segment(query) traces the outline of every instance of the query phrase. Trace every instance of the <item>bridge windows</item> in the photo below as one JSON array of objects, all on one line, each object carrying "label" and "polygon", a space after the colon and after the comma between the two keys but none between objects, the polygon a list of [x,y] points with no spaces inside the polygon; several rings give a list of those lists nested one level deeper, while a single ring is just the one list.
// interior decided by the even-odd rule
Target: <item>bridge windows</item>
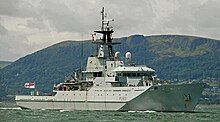
[{"label": "bridge windows", "polygon": [[136,77],[138,75],[135,73],[130,74],[133,76],[131,77]]},{"label": "bridge windows", "polygon": [[115,77],[115,81],[119,81],[119,77]]},{"label": "bridge windows", "polygon": [[151,75],[152,74],[144,73],[117,73],[117,76],[130,77],[137,77],[146,76],[150,77]]},{"label": "bridge windows", "polygon": [[122,73],[117,73],[117,76],[122,76]]},{"label": "bridge windows", "polygon": [[93,77],[102,77],[102,72],[94,72],[93,75]]}]

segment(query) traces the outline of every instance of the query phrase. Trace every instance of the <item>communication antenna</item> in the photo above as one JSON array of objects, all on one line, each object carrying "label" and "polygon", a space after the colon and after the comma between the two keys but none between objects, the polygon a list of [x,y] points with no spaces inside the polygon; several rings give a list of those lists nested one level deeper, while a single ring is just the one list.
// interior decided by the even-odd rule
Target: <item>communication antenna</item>
[{"label": "communication antenna", "polygon": [[80,58],[80,67],[82,71],[82,69],[83,65],[82,67],[83,54],[83,34],[81,34],[81,41],[80,42],[81,48],[80,52],[81,50],[80,55],[81,53]]},{"label": "communication antenna", "polygon": [[104,11],[104,7],[102,7],[101,14],[101,31],[104,31],[104,20],[105,18],[104,13],[105,15]]},{"label": "communication antenna", "polygon": [[114,60],[114,55],[115,55],[114,51],[112,47],[112,45],[117,44],[121,44],[119,43],[111,41],[113,40],[112,35],[112,34],[114,31],[113,32],[113,28],[110,24],[111,21],[115,21],[112,19],[108,19],[106,18],[107,16],[104,11],[104,6],[101,10],[101,29],[97,31],[93,31],[102,35],[102,38],[98,41],[94,41],[92,42],[96,43],[100,45],[99,48],[99,50],[97,50],[98,52],[97,54],[98,58],[105,58],[109,60]]}]

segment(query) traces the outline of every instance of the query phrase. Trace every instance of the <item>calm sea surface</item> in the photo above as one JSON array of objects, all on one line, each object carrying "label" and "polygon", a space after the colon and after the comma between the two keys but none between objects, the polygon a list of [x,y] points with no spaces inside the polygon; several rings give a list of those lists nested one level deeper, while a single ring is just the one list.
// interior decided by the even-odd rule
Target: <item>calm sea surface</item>
[{"label": "calm sea surface", "polygon": [[177,112],[151,112],[153,111],[137,112],[131,111],[127,112],[107,111],[75,111],[53,110],[31,110],[25,109],[22,110],[13,103],[10,103],[0,102],[0,122],[6,122],[10,121],[15,122],[35,122],[41,121],[39,122],[66,121],[75,122],[77,121],[82,122],[80,121],[91,122],[131,122],[129,121],[136,122],[144,122],[148,121],[153,122],[151,121],[161,122],[159,121],[166,122],[205,122],[209,121],[214,122],[219,122],[220,120],[220,105],[201,105],[197,106],[196,111],[191,113]]}]

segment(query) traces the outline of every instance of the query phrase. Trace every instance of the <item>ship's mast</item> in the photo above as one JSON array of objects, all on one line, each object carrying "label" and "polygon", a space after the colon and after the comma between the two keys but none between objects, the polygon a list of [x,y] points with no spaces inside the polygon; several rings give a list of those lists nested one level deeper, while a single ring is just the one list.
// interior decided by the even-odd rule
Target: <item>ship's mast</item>
[{"label": "ship's mast", "polygon": [[105,15],[104,10],[104,6],[101,11],[101,31],[104,31],[104,18],[105,20],[104,13]]},{"label": "ship's mast", "polygon": [[102,34],[102,39],[101,37],[100,41],[93,41],[96,43],[100,44],[100,47],[98,53],[98,57],[101,58],[105,58],[110,60],[114,60],[114,52],[112,46],[114,44],[119,44],[117,43],[113,43],[112,40],[112,33],[114,32],[112,27],[110,26],[110,22],[115,20],[111,19],[106,19],[107,16],[106,15],[104,12],[104,6],[101,11],[101,30],[97,31],[94,31],[94,32]]}]

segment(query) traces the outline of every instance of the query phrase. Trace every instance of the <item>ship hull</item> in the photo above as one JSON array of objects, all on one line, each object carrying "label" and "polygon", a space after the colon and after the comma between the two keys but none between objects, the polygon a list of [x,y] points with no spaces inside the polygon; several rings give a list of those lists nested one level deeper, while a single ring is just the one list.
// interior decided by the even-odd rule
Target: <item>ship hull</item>
[{"label": "ship hull", "polygon": [[[26,96],[22,95],[16,96],[16,104],[22,108],[37,109],[53,109],[76,110],[102,110],[125,111],[143,111],[147,110],[162,111],[193,111],[196,106],[205,84],[197,83],[192,84],[168,85],[157,85],[157,86],[133,88],[127,87],[123,90],[112,93],[115,90],[111,90],[111,93],[106,89],[104,93],[104,87],[102,92],[97,93],[95,89],[87,91],[67,92],[63,92],[57,95],[53,96]],[[78,96],[73,96],[73,94],[78,94]]]},{"label": "ship hull", "polygon": [[136,111],[143,110],[164,111],[190,111],[194,110],[198,102],[202,92],[204,88],[204,84],[194,83],[196,84],[190,84],[172,85],[168,85],[154,86],[137,97],[130,101],[124,106],[120,109],[123,110],[132,110]]}]

